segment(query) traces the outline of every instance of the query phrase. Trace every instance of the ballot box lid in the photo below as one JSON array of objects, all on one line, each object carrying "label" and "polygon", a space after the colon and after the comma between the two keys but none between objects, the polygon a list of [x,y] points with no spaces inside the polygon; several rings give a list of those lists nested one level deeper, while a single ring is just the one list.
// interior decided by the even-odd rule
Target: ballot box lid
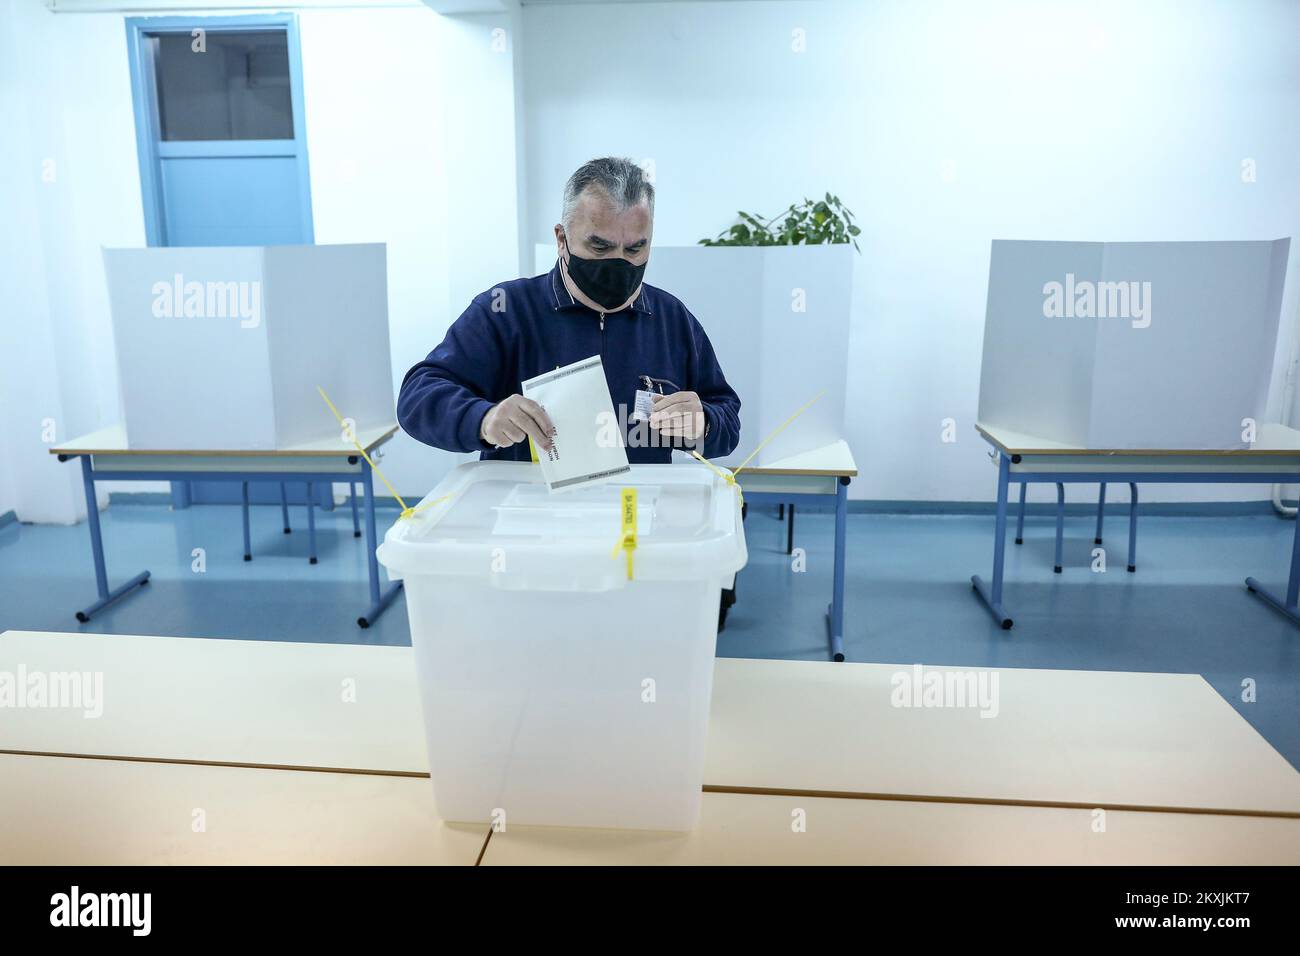
[{"label": "ballot box lid", "polygon": [[628,582],[623,505],[625,489],[636,488],[635,538],[632,550],[632,580],[696,580],[731,575],[746,563],[739,490],[708,466],[697,462],[638,465],[611,481],[554,494],[547,489],[538,465],[524,462],[477,461],[458,466],[405,517],[399,518],[386,534],[377,556],[394,578],[416,575],[466,575],[486,578],[506,588],[602,590]]}]

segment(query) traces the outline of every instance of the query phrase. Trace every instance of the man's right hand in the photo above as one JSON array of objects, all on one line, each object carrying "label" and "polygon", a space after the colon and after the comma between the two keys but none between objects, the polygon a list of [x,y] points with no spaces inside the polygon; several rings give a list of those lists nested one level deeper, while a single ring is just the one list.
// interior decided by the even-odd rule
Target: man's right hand
[{"label": "man's right hand", "polygon": [[530,436],[538,448],[549,451],[552,446],[551,437],[556,429],[544,409],[537,403],[516,393],[488,410],[483,419],[480,430],[480,435],[484,441],[497,447],[509,447]]}]

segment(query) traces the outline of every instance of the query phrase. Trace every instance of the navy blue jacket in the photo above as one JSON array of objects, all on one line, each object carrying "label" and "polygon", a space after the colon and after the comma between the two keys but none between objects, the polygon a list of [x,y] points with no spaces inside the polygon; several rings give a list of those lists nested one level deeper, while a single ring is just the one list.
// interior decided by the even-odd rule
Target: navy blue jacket
[{"label": "navy blue jacket", "polygon": [[[451,327],[441,344],[405,375],[396,407],[401,427],[417,440],[453,452],[481,451],[483,458],[529,461],[528,441],[497,450],[480,439],[481,420],[491,406],[522,390],[522,380],[600,353],[616,414],[622,415],[625,434],[635,427],[645,436],[649,427],[628,422],[643,374],[699,393],[709,429],[700,452],[709,459],[729,455],[738,444],[740,399],[726,381],[703,327],[673,295],[644,283],[635,303],[620,312],[599,313],[571,299],[556,264],[548,274],[511,281],[478,295]],[[660,447],[627,447],[628,457],[632,463],[669,462],[673,450],[660,438]]]}]

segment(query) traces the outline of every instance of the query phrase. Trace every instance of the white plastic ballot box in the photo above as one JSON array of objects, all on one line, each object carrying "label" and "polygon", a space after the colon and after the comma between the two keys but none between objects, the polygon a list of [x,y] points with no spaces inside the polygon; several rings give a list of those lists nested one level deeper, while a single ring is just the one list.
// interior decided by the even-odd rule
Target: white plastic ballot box
[{"label": "white plastic ballot box", "polygon": [[[537,466],[532,463],[481,461],[458,466],[424,501],[451,496],[390,527],[377,555],[393,577],[404,579],[437,813],[446,821],[688,831],[696,821],[700,803],[721,587],[747,562],[738,491],[703,464],[633,465],[624,480],[550,496]],[[629,486],[637,489],[636,539],[630,581],[622,533],[621,492]]]}]

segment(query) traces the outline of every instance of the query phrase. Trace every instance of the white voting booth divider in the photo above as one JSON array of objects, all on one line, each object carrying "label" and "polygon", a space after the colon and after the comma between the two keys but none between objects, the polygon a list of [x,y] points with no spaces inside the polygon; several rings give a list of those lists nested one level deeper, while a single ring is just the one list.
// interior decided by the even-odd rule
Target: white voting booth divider
[{"label": "white voting booth divider", "polygon": [[[798,419],[798,424],[780,433],[762,452],[763,461],[777,460],[827,446],[844,438],[844,418],[854,250],[848,245],[747,247],[653,246],[644,281],[677,297],[703,325],[728,381],[741,398],[742,438],[736,453],[718,461],[737,465],[762,440],[820,392],[825,394]],[[538,244],[534,268],[547,272],[556,261],[554,245]]]},{"label": "white voting booth divider", "polygon": [[1247,447],[1244,420],[1264,423],[1290,239],[1271,241],[1205,242],[1074,242],[994,240],[992,246],[978,414],[980,423],[1084,449],[1237,449]]},{"label": "white voting booth divider", "polygon": [[339,431],[316,391],[321,385],[359,429],[391,422],[394,407],[386,298],[386,248],[382,243],[317,246],[107,249],[103,252],[111,306],[124,423],[130,448],[165,450],[271,450],[327,437]]}]

